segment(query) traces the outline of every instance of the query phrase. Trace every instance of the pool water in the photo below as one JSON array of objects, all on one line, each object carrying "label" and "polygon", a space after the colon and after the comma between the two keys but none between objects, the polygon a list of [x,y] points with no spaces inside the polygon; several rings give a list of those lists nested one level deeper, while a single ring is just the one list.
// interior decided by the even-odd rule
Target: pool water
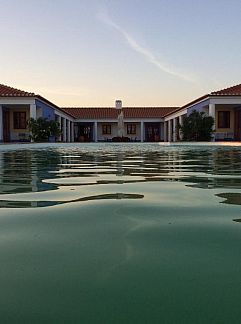
[{"label": "pool water", "polygon": [[241,311],[241,146],[212,146],[176,145],[103,143],[99,144],[68,144],[0,146],[0,313],[1,323],[122,323],[240,323]]}]

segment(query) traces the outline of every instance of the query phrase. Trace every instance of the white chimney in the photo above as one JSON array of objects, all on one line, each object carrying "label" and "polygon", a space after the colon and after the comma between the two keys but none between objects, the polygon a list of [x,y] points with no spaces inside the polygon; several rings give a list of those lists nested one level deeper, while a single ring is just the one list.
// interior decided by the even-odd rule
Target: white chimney
[{"label": "white chimney", "polygon": [[115,104],[116,109],[122,109],[122,101],[121,100],[117,100],[116,99]]}]

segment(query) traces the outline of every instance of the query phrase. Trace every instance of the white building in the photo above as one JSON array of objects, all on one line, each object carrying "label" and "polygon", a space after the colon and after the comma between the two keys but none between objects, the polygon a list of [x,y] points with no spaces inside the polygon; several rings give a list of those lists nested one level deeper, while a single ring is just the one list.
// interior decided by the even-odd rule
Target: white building
[{"label": "white building", "polygon": [[173,142],[181,140],[181,135],[177,126],[183,124],[183,118],[191,113],[193,110],[202,111],[211,116],[215,119],[214,132],[213,140],[241,140],[241,85],[237,85],[226,89],[210,93],[192,101],[181,107],[122,107],[122,102],[118,100],[115,107],[101,108],[102,107],[86,108],[61,108],[39,95],[12,88],[4,85],[0,85],[0,142],[16,142],[29,141],[29,133],[27,129],[27,119],[42,117],[52,120],[57,120],[61,126],[62,134],[59,138],[50,140],[69,142],[93,142],[118,140],[118,116],[123,112],[123,139],[132,141],[149,142],[153,142],[164,141]]}]

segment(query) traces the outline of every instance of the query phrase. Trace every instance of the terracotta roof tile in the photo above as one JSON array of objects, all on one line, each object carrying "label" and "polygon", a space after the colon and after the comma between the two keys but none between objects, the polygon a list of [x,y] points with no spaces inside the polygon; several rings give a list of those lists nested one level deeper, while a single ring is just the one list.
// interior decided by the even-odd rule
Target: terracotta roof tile
[{"label": "terracotta roof tile", "polygon": [[[66,108],[61,108],[64,112],[68,113],[77,119],[117,119],[118,113],[118,109],[112,107],[106,108],[95,107],[89,108],[68,108],[64,107]],[[161,118],[168,113],[176,110],[178,107],[123,107],[124,118]]]},{"label": "terracotta roof tile", "polygon": [[211,92],[211,95],[226,96],[241,96],[241,84],[240,84],[230,87],[217,91]]},{"label": "terracotta roof tile", "polygon": [[35,95],[36,94],[32,93],[24,91],[14,88],[1,84],[0,85],[0,97],[34,97]]}]

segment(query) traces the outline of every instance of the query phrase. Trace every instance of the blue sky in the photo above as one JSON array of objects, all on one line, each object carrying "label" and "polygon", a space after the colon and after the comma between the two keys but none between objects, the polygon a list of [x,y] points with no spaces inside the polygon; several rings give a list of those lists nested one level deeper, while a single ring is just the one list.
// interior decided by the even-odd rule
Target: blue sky
[{"label": "blue sky", "polygon": [[241,30],[241,2],[233,0],[194,0],[164,0],[122,0],[116,1],[98,0],[24,0],[0,0],[0,37],[1,41],[0,60],[0,82],[5,84],[41,94],[61,106],[113,106],[115,99],[122,99],[125,106],[150,106],[181,105],[208,92],[241,83],[241,44],[240,40]]}]

